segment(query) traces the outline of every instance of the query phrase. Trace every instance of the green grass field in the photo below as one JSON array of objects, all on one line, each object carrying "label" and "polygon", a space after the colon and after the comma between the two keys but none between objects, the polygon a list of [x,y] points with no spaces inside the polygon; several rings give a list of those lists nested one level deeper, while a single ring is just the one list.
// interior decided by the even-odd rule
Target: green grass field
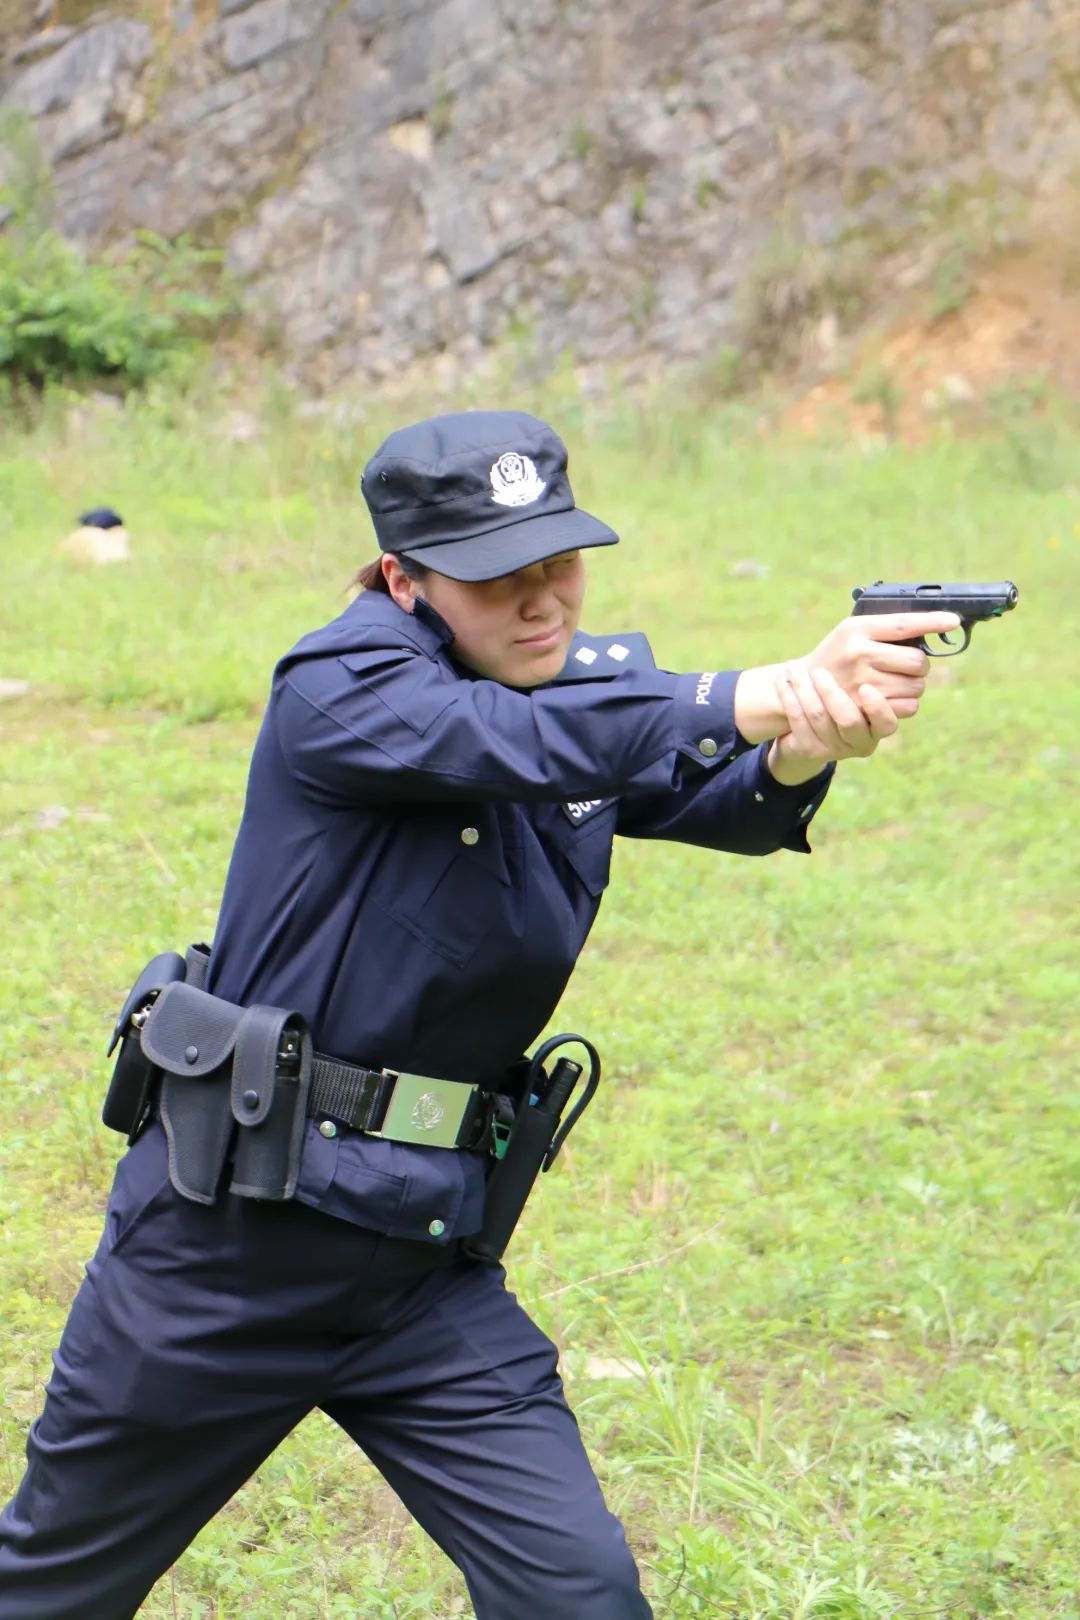
[{"label": "green grass field", "polygon": [[[586,628],[649,630],[660,662],[679,669],[735,667],[805,652],[846,611],[851,587],[878,577],[1015,578],[1021,606],[937,671],[922,714],[872,761],[843,767],[813,831],[814,856],[751,861],[658,845],[622,843],[601,919],[556,1021],[598,1040],[609,1076],[589,1117],[535,1197],[509,1255],[511,1284],[561,1347],[571,1398],[612,1505],[624,1518],[658,1616],[856,1620],[888,1616],[1080,1617],[1080,1280],[1076,1036],[1080,673],[1080,435],[1049,419],[978,441],[942,438],[918,451],[764,439],[733,412],[585,403],[541,401],[570,440],[577,499],[622,530],[623,546],[594,560]],[[58,405],[32,433],[0,428],[1,678],[29,680],[31,692],[1,704],[0,847],[4,998],[0,1157],[1,1492],[13,1490],[66,1308],[93,1247],[120,1141],[98,1123],[108,1031],[128,982],[151,953],[210,935],[272,662],[301,632],[341,610],[347,578],[374,550],[357,486],[360,465],[394,419],[378,408],[352,424],[299,420],[282,391],[269,393],[259,442],[234,445],[219,429],[230,402],[159,397],[65,430]],[[467,1615],[456,1573],[414,1528],[364,1459],[315,1414],[203,1533],[143,1610],[153,1618]],[[123,568],[78,570],[56,548],[83,505],[109,501],[127,518],[134,558]],[[733,578],[738,559],[764,564],[768,577]]]}]

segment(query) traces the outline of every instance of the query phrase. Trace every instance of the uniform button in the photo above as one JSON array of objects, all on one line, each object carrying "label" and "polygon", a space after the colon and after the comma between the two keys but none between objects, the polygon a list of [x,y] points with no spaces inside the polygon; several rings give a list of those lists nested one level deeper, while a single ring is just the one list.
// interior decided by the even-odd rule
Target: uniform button
[{"label": "uniform button", "polygon": [[808,805],[804,806],[800,813],[800,819],[808,819],[812,812],[814,807],[812,803]]},{"label": "uniform button", "polygon": [[718,752],[718,745],[715,739],[708,737],[704,737],[699,744],[699,750],[702,755],[709,758],[716,756]]},{"label": "uniform button", "polygon": [[445,1231],[445,1222],[440,1219],[436,1218],[429,1223],[428,1230],[430,1235],[434,1237],[440,1237]]},{"label": "uniform button", "polygon": [[318,1127],[320,1134],[329,1139],[336,1137],[338,1133],[336,1124],[329,1120],[323,1120]]},{"label": "uniform button", "polygon": [[197,1046],[193,1045],[189,1045],[185,1050],[184,1054],[185,1060],[188,1064],[193,1064],[198,1061],[199,1054],[199,1050]]},{"label": "uniform button", "polygon": [[242,1096],[242,1102],[245,1109],[252,1111],[258,1107],[260,1100],[259,1093],[253,1089],[249,1089],[244,1092]]},{"label": "uniform button", "polygon": [[477,844],[479,840],[479,831],[474,827],[468,826],[462,829],[460,836],[463,843],[468,846],[473,846]]},{"label": "uniform button", "polygon": [[755,801],[759,803],[764,803],[764,795],[759,791],[755,791],[754,796]]}]

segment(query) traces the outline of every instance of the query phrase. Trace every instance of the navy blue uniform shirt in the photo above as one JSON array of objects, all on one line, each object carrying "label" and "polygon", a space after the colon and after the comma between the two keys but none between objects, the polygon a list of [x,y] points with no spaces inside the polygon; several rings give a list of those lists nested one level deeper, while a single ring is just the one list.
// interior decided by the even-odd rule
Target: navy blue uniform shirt
[{"label": "navy blue uniform shirt", "polygon": [[[765,767],[766,746],[750,748],[735,730],[733,703],[737,672],[674,674],[655,669],[643,636],[577,637],[559,681],[527,692],[476,677],[453,662],[450,629],[424,602],[410,616],[383,593],[363,592],[337,620],[303,638],[278,664],[250,770],[246,803],[225,887],[207,988],[228,1000],[288,1007],[307,1017],[317,1049],[353,1063],[493,1086],[546,1027],[588,934],[607,883],[614,834],[668,839],[745,854],[808,850],[805,828],[826,793],[832,769],[798,789],[778,785]],[[486,1159],[480,1153],[397,1144],[345,1129],[329,1141],[309,1121],[296,1197],[326,1211],[395,1236],[427,1239],[430,1222],[442,1223],[442,1243],[480,1228]]]}]

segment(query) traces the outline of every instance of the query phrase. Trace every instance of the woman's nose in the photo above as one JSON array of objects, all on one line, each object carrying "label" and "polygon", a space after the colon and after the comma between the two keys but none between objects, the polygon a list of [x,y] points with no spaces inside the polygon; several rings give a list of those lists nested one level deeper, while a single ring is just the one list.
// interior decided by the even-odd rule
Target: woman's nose
[{"label": "woman's nose", "polygon": [[542,565],[538,565],[533,568],[521,571],[522,581],[522,591],[520,609],[523,615],[530,618],[548,616],[557,605],[557,597],[551,581]]},{"label": "woman's nose", "polygon": [[559,606],[557,596],[549,583],[545,582],[524,597],[521,606],[521,611],[524,617],[531,619],[549,618],[556,612]]}]

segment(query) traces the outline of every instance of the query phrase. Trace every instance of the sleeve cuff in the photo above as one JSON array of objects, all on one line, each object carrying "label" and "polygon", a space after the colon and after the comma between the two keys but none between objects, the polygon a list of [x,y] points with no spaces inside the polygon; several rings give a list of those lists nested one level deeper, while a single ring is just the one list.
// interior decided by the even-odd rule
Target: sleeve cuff
[{"label": "sleeve cuff", "polygon": [[826,797],[836,766],[831,762],[816,776],[801,784],[790,786],[779,783],[768,769],[767,759],[770,743],[766,742],[759,746],[753,797],[755,802],[774,823],[777,846],[803,853],[810,853],[807,828]]},{"label": "sleeve cuff", "polygon": [[675,744],[681,759],[705,770],[725,767],[753,747],[738,733],[734,716],[735,689],[740,671],[723,671],[678,675],[674,699],[674,720]]}]

